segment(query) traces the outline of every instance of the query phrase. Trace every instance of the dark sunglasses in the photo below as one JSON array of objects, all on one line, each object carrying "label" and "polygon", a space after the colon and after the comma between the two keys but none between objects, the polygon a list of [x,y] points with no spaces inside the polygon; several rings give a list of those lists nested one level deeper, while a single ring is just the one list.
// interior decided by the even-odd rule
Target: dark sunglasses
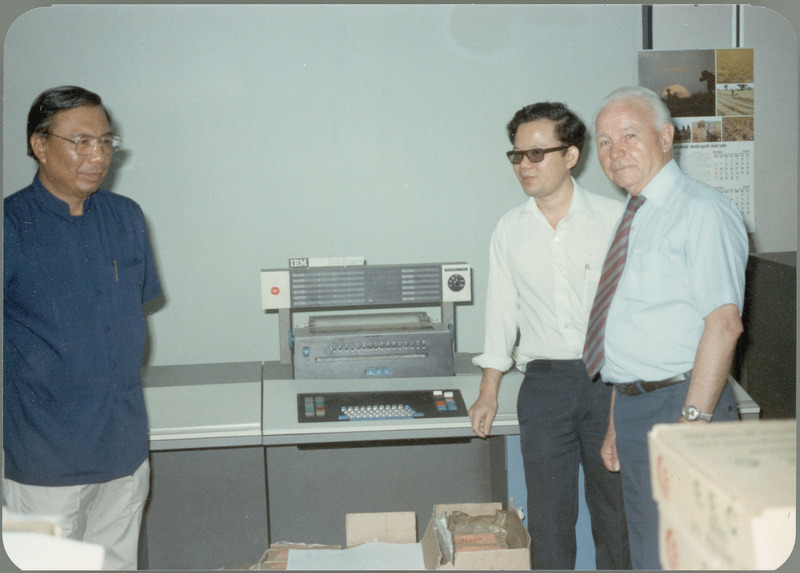
[{"label": "dark sunglasses", "polygon": [[506,154],[510,162],[515,165],[520,164],[525,156],[532,163],[541,162],[544,158],[545,154],[556,151],[568,149],[569,145],[562,145],[562,146],[547,148],[535,148],[527,150],[516,150],[508,151]]}]

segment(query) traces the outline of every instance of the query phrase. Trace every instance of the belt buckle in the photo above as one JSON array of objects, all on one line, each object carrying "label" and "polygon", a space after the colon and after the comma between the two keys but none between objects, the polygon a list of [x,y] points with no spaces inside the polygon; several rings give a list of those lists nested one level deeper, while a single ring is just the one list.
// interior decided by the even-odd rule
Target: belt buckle
[{"label": "belt buckle", "polygon": [[643,393],[639,386],[634,382],[630,383],[626,383],[618,384],[617,387],[618,391],[626,395],[635,396]]}]

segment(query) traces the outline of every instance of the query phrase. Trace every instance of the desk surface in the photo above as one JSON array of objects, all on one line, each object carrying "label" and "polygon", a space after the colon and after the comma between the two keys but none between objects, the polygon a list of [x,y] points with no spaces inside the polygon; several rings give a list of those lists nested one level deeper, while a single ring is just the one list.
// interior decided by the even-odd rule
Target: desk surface
[{"label": "desk surface", "polygon": [[208,447],[261,445],[261,433],[262,363],[258,362],[209,364],[148,367],[143,370],[144,397],[149,419],[150,435],[150,446],[152,450],[174,449],[188,449]]},{"label": "desk surface", "polygon": [[[455,357],[456,376],[398,379],[289,380],[290,368],[278,362],[253,362],[150,367],[143,370],[144,394],[149,417],[151,450],[166,450],[240,446],[296,445],[300,444],[465,437],[474,437],[468,416],[422,419],[300,423],[297,418],[297,397],[298,393],[455,389],[459,389],[468,409],[478,397],[481,371],[471,363],[472,355],[459,353]],[[493,436],[519,433],[516,411],[517,394],[523,377],[521,373],[514,371],[505,375],[500,387],[498,412],[492,427]],[[758,418],[759,408],[731,377],[741,418]]]},{"label": "desk surface", "polygon": [[[301,424],[297,418],[297,393],[327,390],[338,392],[362,392],[407,389],[459,389],[467,408],[478,398],[481,371],[471,364],[471,355],[458,353],[455,362],[456,376],[406,379],[297,380],[289,379],[289,366],[276,362],[257,362],[151,367],[143,370],[145,400],[149,415],[151,449],[156,450],[235,446],[276,445],[384,440],[470,437],[474,436],[468,417]],[[500,406],[493,428],[494,435],[517,433],[516,398],[522,377],[517,371],[504,376],[499,396]]]}]

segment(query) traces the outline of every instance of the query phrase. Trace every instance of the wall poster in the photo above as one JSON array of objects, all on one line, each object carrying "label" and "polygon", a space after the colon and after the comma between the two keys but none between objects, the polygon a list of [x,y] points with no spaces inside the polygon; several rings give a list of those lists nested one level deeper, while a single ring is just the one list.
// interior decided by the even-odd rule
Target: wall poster
[{"label": "wall poster", "polygon": [[753,49],[734,49],[708,50],[644,51],[639,53],[639,84],[661,95],[671,112],[676,129],[673,156],[684,172],[716,188],[729,198],[741,210],[748,232],[755,231],[754,204],[754,82]]}]

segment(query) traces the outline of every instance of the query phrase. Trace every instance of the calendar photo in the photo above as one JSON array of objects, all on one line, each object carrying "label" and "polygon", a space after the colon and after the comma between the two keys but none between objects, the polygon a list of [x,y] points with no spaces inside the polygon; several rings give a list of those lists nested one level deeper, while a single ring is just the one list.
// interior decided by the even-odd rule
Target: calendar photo
[{"label": "calendar photo", "polygon": [[755,231],[754,204],[754,103],[756,98],[753,49],[734,49],[704,50],[644,51],[639,53],[639,84],[659,94],[671,113],[675,127],[673,156],[684,172],[716,188],[733,202],[741,212],[748,232]]}]

